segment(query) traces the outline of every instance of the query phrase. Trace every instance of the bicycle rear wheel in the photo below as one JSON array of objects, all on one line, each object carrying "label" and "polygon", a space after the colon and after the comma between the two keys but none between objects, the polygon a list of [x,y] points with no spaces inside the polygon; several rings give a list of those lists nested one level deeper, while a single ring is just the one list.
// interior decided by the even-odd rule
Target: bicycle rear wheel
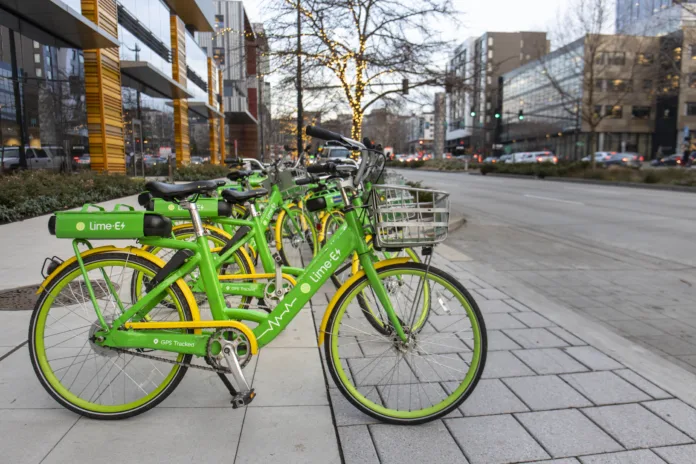
[{"label": "bicycle rear wheel", "polygon": [[[122,419],[145,412],[165,399],[177,386],[188,368],[170,362],[189,363],[192,356],[169,352],[148,350],[146,354],[168,360],[169,362],[150,359],[100,346],[94,343],[94,333],[101,328],[84,279],[76,261],[61,271],[42,293],[37,302],[30,322],[29,335],[29,349],[31,362],[42,385],[57,402],[74,412],[94,419]],[[122,251],[109,251],[86,256],[83,261],[98,304],[107,324],[122,314],[115,295],[120,299],[126,309],[134,303],[130,285],[132,274],[137,273],[149,281],[161,267],[148,259]],[[190,307],[181,289],[176,283],[167,289],[165,297],[147,314],[150,321],[186,321],[192,319]],[[185,333],[182,329],[170,331],[174,333]]]},{"label": "bicycle rear wheel", "polygon": [[[387,291],[397,316],[408,336],[408,342],[402,342],[388,322],[382,331],[376,330],[363,315],[359,297],[369,298],[371,307],[383,314],[382,320],[389,321],[366,276],[360,278],[345,289],[329,319],[326,330],[325,349],[327,364],[333,379],[341,392],[352,404],[365,413],[382,421],[397,424],[416,424],[430,421],[447,414],[459,406],[473,391],[484,369],[487,343],[484,321],[473,298],[457,280],[443,271],[423,264],[411,262],[386,266],[377,271],[380,281]],[[428,297],[429,315],[421,326],[411,330],[422,313],[422,301]],[[426,285],[429,290],[427,297],[423,289]]]}]

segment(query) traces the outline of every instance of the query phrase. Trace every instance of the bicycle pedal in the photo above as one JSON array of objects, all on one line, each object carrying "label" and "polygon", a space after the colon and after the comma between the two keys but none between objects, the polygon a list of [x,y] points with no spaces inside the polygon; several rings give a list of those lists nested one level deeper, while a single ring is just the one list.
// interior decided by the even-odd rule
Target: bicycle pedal
[{"label": "bicycle pedal", "polygon": [[237,394],[232,400],[231,402],[233,409],[236,409],[247,405],[252,402],[256,395],[254,389]]}]

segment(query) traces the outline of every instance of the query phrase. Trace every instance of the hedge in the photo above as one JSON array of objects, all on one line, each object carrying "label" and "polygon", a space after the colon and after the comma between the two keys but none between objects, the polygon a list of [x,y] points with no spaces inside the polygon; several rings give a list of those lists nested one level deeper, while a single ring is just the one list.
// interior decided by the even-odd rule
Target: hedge
[{"label": "hedge", "polygon": [[61,174],[44,170],[28,170],[0,176],[0,224],[21,220],[61,210],[79,207],[86,203],[95,203],[140,193],[144,187],[144,179],[135,179],[122,175],[102,174],[90,171],[83,171],[73,174]]}]

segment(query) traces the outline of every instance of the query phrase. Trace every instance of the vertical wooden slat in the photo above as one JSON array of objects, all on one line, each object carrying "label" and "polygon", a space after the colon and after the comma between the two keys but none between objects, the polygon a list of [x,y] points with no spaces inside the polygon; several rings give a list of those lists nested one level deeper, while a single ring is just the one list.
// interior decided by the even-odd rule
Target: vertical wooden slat
[{"label": "vertical wooden slat", "polygon": [[[174,132],[177,166],[187,165],[190,161],[190,138],[188,114],[188,102],[184,99],[174,99],[173,104]],[[170,26],[172,50],[172,78],[184,87],[187,87],[186,62],[186,38],[185,26],[182,20],[176,15],[170,16]]]},{"label": "vertical wooden slat", "polygon": [[[209,112],[209,134],[210,142],[211,164],[220,164],[219,151],[219,125],[217,116],[211,112]],[[218,74],[213,62],[212,58],[208,58],[208,98],[210,107],[215,107],[214,86],[215,79],[214,72]]]},{"label": "vertical wooden slat", "polygon": [[[125,163],[119,48],[84,50],[85,92],[91,163],[91,169],[106,172],[125,173],[126,167]],[[118,28],[117,7],[114,0],[81,0],[82,14],[114,37],[118,37]]]}]

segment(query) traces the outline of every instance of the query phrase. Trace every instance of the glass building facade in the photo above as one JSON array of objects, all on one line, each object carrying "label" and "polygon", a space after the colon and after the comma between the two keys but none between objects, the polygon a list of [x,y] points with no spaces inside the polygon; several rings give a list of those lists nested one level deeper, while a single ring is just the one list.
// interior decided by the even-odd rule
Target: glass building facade
[{"label": "glass building facade", "polygon": [[[28,167],[51,167],[64,170],[71,168],[70,155],[79,156],[88,151],[88,141],[84,78],[84,61],[82,51],[70,48],[60,48],[51,43],[43,43],[29,38],[4,26],[0,26],[0,145],[3,149],[3,153],[10,152],[6,147],[19,147],[27,152]],[[6,169],[16,167],[11,163],[4,165]],[[16,148],[12,153],[18,153]]]}]

